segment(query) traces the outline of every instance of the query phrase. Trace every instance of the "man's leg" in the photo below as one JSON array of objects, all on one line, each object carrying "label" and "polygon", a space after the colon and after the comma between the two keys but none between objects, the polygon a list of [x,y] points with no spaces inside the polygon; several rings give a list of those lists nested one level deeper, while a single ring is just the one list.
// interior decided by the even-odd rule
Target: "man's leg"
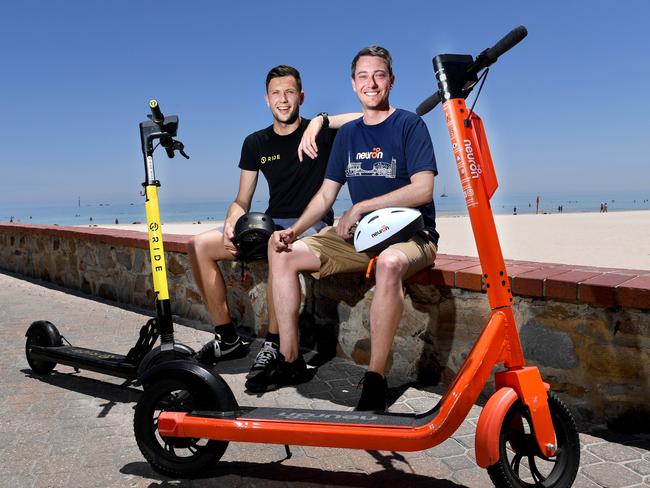
[{"label": "man's leg", "polygon": [[303,382],[307,374],[306,364],[299,353],[298,314],[301,299],[299,277],[300,271],[317,271],[320,266],[320,261],[307,245],[299,241],[292,243],[292,252],[278,253],[269,248],[269,285],[267,289],[269,301],[269,311],[278,327],[280,338],[279,352],[270,342],[266,341],[247,377],[246,388],[250,391],[259,393],[273,390],[285,385]]},{"label": "man's leg", "polygon": [[279,358],[280,344],[280,338],[278,325],[274,310],[272,294],[272,271],[270,265],[268,269],[267,294],[267,304],[269,320],[268,328],[264,342],[253,363],[249,372],[246,377],[248,381],[261,374],[265,374],[265,372],[276,367]]},{"label": "man's leg", "polygon": [[198,359],[202,362],[211,363],[230,357],[239,357],[246,353],[247,345],[238,336],[230,315],[226,300],[226,286],[217,262],[234,259],[231,253],[224,248],[222,233],[218,231],[209,231],[193,237],[188,244],[188,253],[196,283],[201,293],[204,305],[208,311],[215,329],[215,339],[205,344],[198,354]]},{"label": "man's leg", "polygon": [[217,326],[231,322],[229,311],[226,300],[226,286],[217,262],[224,260],[234,260],[232,254],[223,247],[223,236],[221,232],[214,230],[193,236],[188,243],[188,254],[191,263],[193,275],[202,297],[204,305],[210,315],[213,325]]},{"label": "man's leg", "polygon": [[386,405],[386,394],[387,386],[384,374],[389,355],[404,308],[403,280],[424,268],[433,264],[437,251],[437,246],[424,236],[417,234],[407,242],[395,244],[380,254],[376,266],[376,281],[375,292],[370,312],[371,334],[371,357],[368,370],[364,378],[364,387],[356,410],[384,410]]},{"label": "man's leg", "polygon": [[[279,334],[279,329],[277,320],[275,316],[275,311],[272,296],[272,270],[269,264],[267,291],[267,303],[269,318],[268,332],[271,334]],[[321,221],[305,231],[300,237],[304,237],[314,235],[327,225]],[[295,223],[296,219],[275,219],[276,224],[280,224],[280,227],[287,228]],[[270,252],[274,252],[273,250],[269,250]]]},{"label": "man's leg", "polygon": [[364,377],[362,393],[356,410],[363,411],[382,411],[386,409],[387,382],[384,373],[397,328],[400,322],[404,307],[404,298],[402,280],[408,270],[409,264],[407,256],[399,250],[387,249],[379,255],[376,263],[375,274],[376,281],[375,291],[370,310],[371,344],[371,355],[368,370]]},{"label": "man's leg", "polygon": [[384,375],[386,365],[397,328],[400,322],[404,307],[404,297],[402,281],[408,269],[408,258],[398,250],[388,249],[378,256],[375,275],[376,281],[374,297],[370,309],[371,341],[371,356],[368,370]]},{"label": "man's leg", "polygon": [[[252,366],[247,376],[249,380],[260,374],[264,374],[277,366],[280,349],[280,339],[278,322],[275,313],[275,308],[273,302],[272,281],[272,269],[269,264],[268,272],[267,293],[267,304],[269,320],[266,336],[262,347],[257,354]],[[298,219],[273,219],[277,226],[284,229],[292,225]],[[322,222],[307,230],[302,236],[312,235],[326,225]],[[270,248],[270,252],[275,253]]]},{"label": "man's leg", "polygon": [[272,297],[281,340],[280,351],[288,362],[293,362],[299,355],[298,319],[301,300],[299,273],[303,271],[318,271],[320,267],[320,260],[306,244],[300,241],[292,243],[292,251],[279,253],[269,250],[269,261],[272,277]]}]

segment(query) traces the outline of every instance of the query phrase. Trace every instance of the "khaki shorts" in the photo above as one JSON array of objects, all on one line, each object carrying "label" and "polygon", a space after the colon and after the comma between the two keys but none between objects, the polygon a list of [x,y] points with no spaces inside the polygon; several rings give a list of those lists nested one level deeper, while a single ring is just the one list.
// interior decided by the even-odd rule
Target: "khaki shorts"
[{"label": "khaki shorts", "polygon": [[[316,278],[320,278],[341,273],[354,272],[365,272],[372,257],[372,254],[356,252],[353,243],[342,239],[336,233],[336,227],[329,226],[312,236],[300,239],[319,257],[321,264],[320,270],[311,274]],[[407,257],[409,265],[405,278],[409,277],[428,266],[433,265],[438,247],[423,234],[418,233],[408,241],[391,245],[388,249],[396,249],[400,251]]]}]

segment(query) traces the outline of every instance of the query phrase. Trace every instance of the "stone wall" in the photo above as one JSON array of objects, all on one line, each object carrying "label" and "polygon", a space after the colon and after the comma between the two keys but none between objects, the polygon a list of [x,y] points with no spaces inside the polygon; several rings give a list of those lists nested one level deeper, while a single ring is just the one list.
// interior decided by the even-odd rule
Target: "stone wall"
[{"label": "stone wall", "polygon": [[[596,423],[628,421],[649,423],[650,413],[650,270],[613,270],[538,263],[508,261],[507,266],[515,298],[513,305],[527,361],[540,367],[543,377],[569,403],[580,420]],[[122,303],[154,310],[146,234],[102,229],[0,224],[0,268]],[[490,315],[477,258],[438,256],[435,268],[421,273],[405,285],[407,299],[406,308],[390,358],[391,374],[409,377],[429,385],[452,380]],[[369,357],[369,332],[368,313],[373,294],[372,284],[359,275],[342,275],[317,281],[307,277],[302,279],[304,297],[301,331],[304,344],[326,355],[339,354],[365,365]],[[228,301],[235,319],[255,333],[263,333],[268,321],[265,299],[267,272],[265,263],[250,264],[243,281],[239,264],[227,263],[221,265],[229,290]],[[187,236],[164,236],[173,314],[207,323],[209,319],[193,281],[186,251]]]}]

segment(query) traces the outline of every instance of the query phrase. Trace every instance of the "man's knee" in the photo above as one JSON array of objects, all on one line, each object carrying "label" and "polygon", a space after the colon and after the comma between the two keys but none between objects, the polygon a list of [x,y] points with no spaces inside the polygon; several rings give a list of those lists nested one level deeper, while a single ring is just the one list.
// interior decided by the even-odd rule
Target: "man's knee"
[{"label": "man's knee", "polygon": [[311,249],[301,241],[296,241],[292,244],[293,248],[288,252],[278,252],[269,244],[268,254],[269,264],[273,273],[283,274],[281,273],[296,274],[303,271],[317,271],[319,266],[319,261]]},{"label": "man's knee", "polygon": [[188,254],[196,259],[200,261],[205,260],[219,261],[224,260],[228,260],[230,256],[225,250],[223,246],[222,234],[217,231],[213,231],[213,232],[200,234],[193,236],[188,242]]},{"label": "man's knee", "polygon": [[294,256],[292,252],[278,252],[273,248],[269,244],[268,253],[268,257],[269,267],[272,269],[273,273],[280,273],[284,271],[292,271],[293,266]]},{"label": "man's knee", "polygon": [[406,272],[408,268],[408,263],[405,258],[396,252],[385,251],[379,255],[376,264],[376,277],[377,281],[401,281],[402,277]]}]

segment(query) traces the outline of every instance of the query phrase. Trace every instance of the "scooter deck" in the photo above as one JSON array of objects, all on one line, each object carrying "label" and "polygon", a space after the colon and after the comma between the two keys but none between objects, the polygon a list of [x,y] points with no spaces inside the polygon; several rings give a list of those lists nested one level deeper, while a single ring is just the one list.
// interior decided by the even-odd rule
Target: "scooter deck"
[{"label": "scooter deck", "polygon": [[222,441],[247,442],[379,450],[416,451],[432,447],[451,435],[457,426],[454,422],[447,425],[439,418],[443,411],[442,407],[437,406],[423,414],[295,409],[288,408],[240,407],[237,411],[225,412],[212,411],[172,412],[162,412],[158,418],[158,431],[162,437],[175,437],[205,438]]},{"label": "scooter deck", "polygon": [[422,426],[432,421],[438,413],[439,405],[437,405],[431,410],[421,414],[393,413],[387,412],[355,411],[319,410],[286,408],[256,407],[239,407],[239,411],[229,412],[207,411],[193,411],[187,414],[188,417],[195,417],[244,421],[251,421],[312,422],[337,424],[374,425],[386,427],[405,427],[410,428]]},{"label": "scooter deck", "polygon": [[109,352],[67,345],[61,346],[40,346],[34,345],[30,347],[31,355],[36,359],[55,362],[61,364],[120,377],[127,379],[131,379],[137,377],[137,365],[127,361],[125,355],[115,354]]}]

